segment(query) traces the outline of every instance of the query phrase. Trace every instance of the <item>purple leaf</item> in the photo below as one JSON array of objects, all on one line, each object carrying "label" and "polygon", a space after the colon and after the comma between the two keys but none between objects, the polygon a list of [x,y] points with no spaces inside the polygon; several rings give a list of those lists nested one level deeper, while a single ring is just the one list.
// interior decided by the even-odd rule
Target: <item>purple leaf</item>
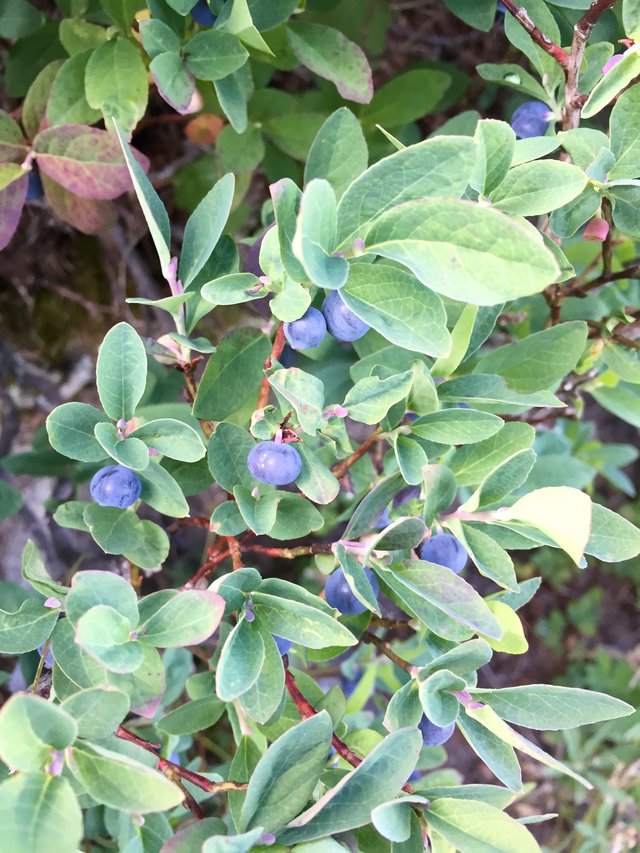
[{"label": "purple leaf", "polygon": [[108,228],[115,220],[115,210],[112,204],[108,201],[92,199],[73,194],[44,174],[41,174],[42,181],[46,199],[56,214],[82,232],[88,234],[93,234]]},{"label": "purple leaf", "polygon": [[0,249],[4,249],[10,241],[17,228],[26,198],[28,183],[28,175],[25,171],[21,176],[14,180],[0,191]]},{"label": "purple leaf", "polygon": [[[63,125],[47,129],[38,134],[33,142],[39,170],[65,189],[78,196],[91,199],[113,199],[132,187],[130,176],[117,138],[105,131],[80,125]],[[132,149],[135,157],[144,169],[148,170],[148,160],[144,155]]]}]

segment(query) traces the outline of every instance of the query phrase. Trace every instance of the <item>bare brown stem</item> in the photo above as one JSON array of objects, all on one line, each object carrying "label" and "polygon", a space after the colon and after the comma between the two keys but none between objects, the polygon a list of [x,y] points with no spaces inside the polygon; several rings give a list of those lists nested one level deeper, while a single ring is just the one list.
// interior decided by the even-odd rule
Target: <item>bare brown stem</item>
[{"label": "bare brown stem", "polygon": [[371,632],[365,631],[361,638],[367,643],[374,645],[385,656],[405,672],[410,673],[413,668],[409,663],[394,652],[390,647],[388,643]]},{"label": "bare brown stem", "polygon": [[333,466],[332,472],[338,480],[345,476],[351,466],[361,458],[375,443],[378,439],[382,431],[379,425],[356,450],[346,459]]},{"label": "bare brown stem", "polygon": [[549,38],[538,28],[530,17],[525,7],[519,5],[511,0],[503,0],[503,4],[508,12],[513,16],[526,31],[534,43],[540,47],[557,61],[562,68],[566,76],[569,63],[569,56],[565,50],[560,46],[556,44]]},{"label": "bare brown stem", "polygon": [[[267,370],[271,367],[273,362],[279,359],[286,344],[286,339],[284,333],[284,324],[281,322],[278,327],[270,356],[265,360],[264,369]],[[260,391],[256,408],[258,409],[263,408],[267,405],[270,387],[268,379],[266,375],[262,380]]]}]

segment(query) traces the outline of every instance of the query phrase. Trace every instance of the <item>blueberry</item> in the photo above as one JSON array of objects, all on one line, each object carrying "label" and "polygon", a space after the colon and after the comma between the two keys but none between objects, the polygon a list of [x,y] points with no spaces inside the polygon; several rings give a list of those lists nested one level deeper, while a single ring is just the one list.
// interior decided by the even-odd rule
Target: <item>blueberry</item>
[{"label": "blueberry", "polygon": [[360,338],[371,328],[350,310],[344,302],[338,291],[334,290],[329,293],[323,303],[322,310],[329,332],[337,339],[341,341],[354,341]]},{"label": "blueberry", "polygon": [[311,307],[298,320],[284,324],[284,334],[291,347],[295,350],[305,350],[318,346],[325,337],[327,329],[325,319],[322,313],[315,308]]},{"label": "blueberry", "polygon": [[448,533],[440,533],[428,539],[421,547],[420,552],[420,559],[433,563],[447,567],[457,574],[460,573],[467,563],[468,556],[462,545],[456,537]]},{"label": "blueberry", "polygon": [[393,519],[392,520],[389,514],[389,509],[387,506],[381,513],[376,520],[372,525],[372,529],[383,529],[392,523]]},{"label": "blueberry", "polygon": [[411,500],[418,499],[420,496],[421,487],[416,485],[414,486],[408,486],[397,493],[393,500],[392,505],[394,509]]},{"label": "blueberry", "polygon": [[216,16],[214,16],[205,0],[199,0],[195,6],[191,11],[191,15],[194,21],[201,26],[212,26],[216,20]]},{"label": "blueberry", "polygon": [[99,505],[123,508],[129,507],[139,499],[141,493],[142,485],[140,478],[135,472],[121,465],[113,465],[100,469],[93,477],[90,484],[90,492],[92,497]]},{"label": "blueberry", "polygon": [[299,476],[302,466],[302,462],[299,452],[290,444],[278,443],[274,441],[263,441],[253,447],[248,456],[247,464],[250,474],[258,481],[273,485],[285,485],[291,483]]},{"label": "blueberry", "polygon": [[425,716],[423,716],[418,726],[423,738],[423,744],[426,746],[440,746],[447,742],[453,734],[455,727],[455,723],[442,727],[438,726],[432,722]]},{"label": "blueberry", "polygon": [[422,775],[421,771],[420,771],[416,769],[412,772],[407,781],[410,783],[416,781],[420,779]]},{"label": "blueberry", "polygon": [[281,637],[276,635],[272,635],[276,643],[279,652],[282,657],[287,654],[293,645],[292,641],[287,640]]},{"label": "blueberry", "polygon": [[527,138],[541,136],[545,134],[552,117],[552,113],[548,105],[538,101],[528,101],[523,104],[514,111],[511,121],[511,126],[519,138]]},{"label": "blueberry", "polygon": [[[347,615],[357,615],[368,609],[356,598],[348,584],[342,568],[340,567],[330,575],[325,584],[325,595],[327,603],[341,613]],[[377,598],[379,590],[379,585],[376,577],[370,568],[363,569]]]},{"label": "blueberry", "polygon": [[28,174],[28,185],[26,197],[26,201],[40,201],[43,197],[43,185],[39,173],[36,168],[32,168]]}]

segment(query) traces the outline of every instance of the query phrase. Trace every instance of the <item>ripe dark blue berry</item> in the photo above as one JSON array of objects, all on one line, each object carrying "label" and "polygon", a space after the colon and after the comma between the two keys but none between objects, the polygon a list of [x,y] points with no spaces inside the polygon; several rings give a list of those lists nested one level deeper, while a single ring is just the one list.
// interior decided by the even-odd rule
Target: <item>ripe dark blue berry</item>
[{"label": "ripe dark blue berry", "polygon": [[281,656],[283,656],[287,654],[293,645],[292,641],[287,640],[281,637],[276,635],[272,635]]},{"label": "ripe dark blue berry", "polygon": [[323,303],[322,310],[329,332],[337,339],[341,341],[354,341],[360,338],[371,328],[350,310],[344,302],[338,290],[329,292]]},{"label": "ripe dark blue berry", "polygon": [[439,533],[429,539],[421,546],[420,553],[420,559],[433,563],[447,567],[457,574],[461,572],[468,560],[468,556],[462,545],[456,537],[449,533]]},{"label": "ripe dark blue berry", "polygon": [[528,101],[516,109],[512,115],[511,126],[519,138],[527,138],[545,135],[553,114],[547,104],[537,101]]},{"label": "ripe dark blue berry", "polygon": [[139,499],[141,492],[142,484],[138,475],[130,469],[120,465],[112,465],[101,469],[95,474],[90,483],[90,492],[93,499],[101,506],[117,507],[123,509],[129,507]]},{"label": "ripe dark blue berry", "polygon": [[[355,596],[350,588],[341,566],[329,576],[325,585],[325,595],[327,603],[341,613],[347,615],[357,615],[368,609]],[[378,581],[371,569],[365,568],[364,570],[376,597],[379,591]]]},{"label": "ripe dark blue berry", "polygon": [[327,328],[324,316],[320,311],[315,308],[311,307],[298,320],[290,322],[284,324],[284,334],[291,347],[295,350],[305,350],[318,346],[322,341],[326,335]]},{"label": "ripe dark blue berry", "polygon": [[201,26],[212,26],[216,20],[216,16],[214,16],[205,0],[198,0],[198,2],[191,11],[191,15],[194,21]]},{"label": "ripe dark blue berry", "polygon": [[455,723],[442,727],[438,726],[432,722],[425,716],[423,716],[418,726],[423,738],[423,744],[426,746],[440,746],[447,742],[453,734],[455,727]]},{"label": "ripe dark blue berry", "polygon": [[278,443],[274,441],[263,441],[253,447],[248,456],[247,463],[250,474],[256,479],[261,482],[273,485],[285,485],[291,483],[299,476],[302,466],[302,462],[299,452],[290,444]]},{"label": "ripe dark blue berry", "polygon": [[36,168],[32,168],[28,175],[28,184],[26,197],[26,201],[38,201],[42,199],[44,194],[42,182],[39,173]]}]

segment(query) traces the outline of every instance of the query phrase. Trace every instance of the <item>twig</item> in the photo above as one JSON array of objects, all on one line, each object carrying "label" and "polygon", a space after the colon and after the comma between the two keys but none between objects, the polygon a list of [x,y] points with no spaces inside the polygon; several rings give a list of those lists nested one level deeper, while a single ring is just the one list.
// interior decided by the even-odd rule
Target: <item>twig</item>
[{"label": "twig", "polygon": [[637,260],[631,264],[619,271],[601,275],[587,283],[581,284],[577,287],[571,286],[565,296],[565,298],[571,296],[580,297],[584,297],[590,292],[604,285],[615,281],[627,279],[640,279],[640,262]]},{"label": "twig", "polygon": [[574,26],[574,32],[568,64],[566,68],[565,107],[563,121],[563,131],[578,127],[580,120],[580,114],[584,101],[579,92],[579,76],[587,41],[595,25],[602,15],[614,6],[617,0],[594,0],[590,7]]},{"label": "twig", "polygon": [[276,558],[293,559],[302,556],[326,553],[331,553],[332,548],[330,544],[325,544],[318,543],[308,546],[300,546],[293,548],[270,547],[255,544],[251,545],[241,546],[242,552],[249,552],[256,553]]},{"label": "twig", "polygon": [[607,234],[602,244],[602,276],[610,276],[612,269],[612,241],[613,231],[612,208],[611,201],[607,198],[603,198],[601,206],[603,217],[607,223],[608,227]]},{"label": "twig", "polygon": [[[229,781],[216,783],[193,771],[162,757],[158,756],[158,768],[166,775],[168,769],[176,774],[181,780],[189,782],[211,794],[216,794],[229,791],[246,790],[247,784],[234,781]],[[156,755],[161,748],[161,744],[148,741],[129,731],[121,725],[115,731],[115,735],[124,740],[131,742]]]},{"label": "twig", "polygon": [[[288,668],[288,661],[286,655],[283,660],[285,667],[285,685],[301,716],[304,719],[310,718],[318,713],[314,707],[305,698],[302,694],[297,685],[294,677]],[[362,763],[362,759],[355,755],[342,740],[333,733],[332,740],[332,744],[338,754],[354,767],[358,767]],[[408,793],[413,793],[413,789],[411,785],[407,784],[402,789]]]},{"label": "twig", "polygon": [[388,643],[371,632],[365,631],[362,636],[365,643],[371,644],[377,647],[379,651],[400,668],[406,672],[411,673],[412,667],[409,663],[394,652],[390,647]]},{"label": "twig", "polygon": [[226,538],[230,555],[232,560],[232,566],[234,571],[244,567],[241,556],[240,544],[236,538],[232,536],[227,536]]},{"label": "twig", "polygon": [[519,6],[512,0],[503,0],[503,4],[506,9],[520,24],[527,32],[534,43],[540,47],[557,61],[567,76],[570,58],[564,49],[556,44],[541,31],[535,24],[530,17],[525,7]]},{"label": "twig", "polygon": [[344,477],[350,467],[362,457],[373,445],[378,439],[382,431],[381,427],[378,426],[357,449],[357,450],[346,459],[333,466],[332,472],[337,479]]},{"label": "twig", "polygon": [[[281,322],[278,327],[270,356],[265,361],[264,366],[264,370],[268,370],[272,365],[273,361],[277,360],[281,357],[283,349],[286,344],[286,339],[284,333],[284,324]],[[265,376],[262,381],[256,409],[264,408],[267,405],[270,387],[268,377]]]}]

